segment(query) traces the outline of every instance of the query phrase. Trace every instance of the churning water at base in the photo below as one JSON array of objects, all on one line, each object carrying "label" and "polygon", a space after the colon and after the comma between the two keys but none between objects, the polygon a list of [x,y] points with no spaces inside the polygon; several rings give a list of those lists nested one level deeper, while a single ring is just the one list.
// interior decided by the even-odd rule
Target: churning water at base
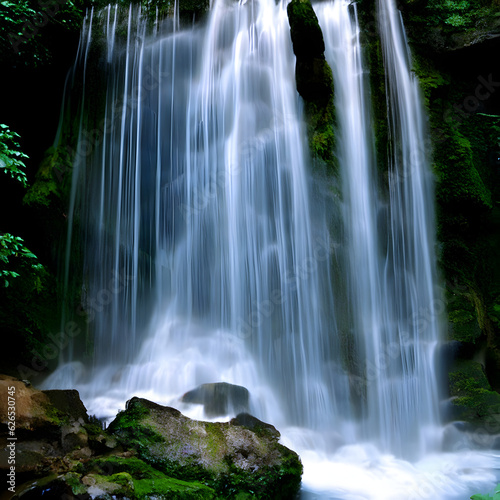
[{"label": "churning water at base", "polygon": [[285,4],[262,0],[238,5],[215,1],[206,24],[182,29],[176,16],[148,37],[146,23],[132,8],[127,17],[115,7],[90,15],[85,23],[72,80],[81,87],[79,144],[74,166],[67,265],[68,276],[79,240],[84,244],[82,302],[95,343],[92,367],[69,357],[45,384],[50,387],[77,387],[90,413],[109,419],[134,395],[176,407],[191,417],[203,419],[203,407],[180,402],[181,395],[202,383],[231,382],[250,389],[250,412],[280,428],[283,443],[298,451],[305,465],[303,498],[373,499],[459,499],[493,485],[493,456],[467,450],[440,454],[443,431],[437,416],[438,399],[433,355],[440,336],[433,247],[432,186],[424,150],[425,131],[416,82],[411,78],[402,27],[392,4],[381,4],[381,35],[387,72],[391,150],[388,187],[377,179],[370,122],[367,81],[363,67],[355,12],[345,0],[315,5],[325,37],[327,56],[334,71],[338,120],[339,190],[311,177],[305,129],[294,77],[294,63]]}]

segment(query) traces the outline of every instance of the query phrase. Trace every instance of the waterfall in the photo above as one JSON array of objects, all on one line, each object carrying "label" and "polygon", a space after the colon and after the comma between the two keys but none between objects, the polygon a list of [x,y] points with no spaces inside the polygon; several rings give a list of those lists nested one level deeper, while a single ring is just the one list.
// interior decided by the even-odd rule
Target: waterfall
[{"label": "waterfall", "polygon": [[[82,33],[84,79],[92,31],[104,30],[107,50],[97,66],[106,92],[104,102],[86,102],[85,110],[102,107],[105,134],[87,153],[81,136],[74,170],[71,218],[77,218],[84,242],[84,312],[90,313],[95,340],[93,375],[104,372],[110,391],[103,391],[103,375],[88,394],[123,392],[111,408],[95,408],[113,415],[131,393],[141,392],[173,405],[183,393],[202,383],[225,381],[247,386],[257,405],[276,407],[268,416],[280,419],[278,408],[286,409],[286,423],[318,429],[325,428],[331,415],[340,413],[339,404],[347,408],[348,376],[343,372],[337,338],[330,261],[335,246],[320,199],[312,200],[306,136],[294,80],[294,61],[285,6],[263,1],[237,7],[215,2],[207,25],[181,30],[176,22],[163,27],[163,33],[147,37],[145,20],[132,7],[128,13],[126,42],[117,38],[117,9],[111,7],[98,18],[88,20]],[[273,380],[271,394],[257,397],[269,384]]]},{"label": "waterfall", "polygon": [[[183,394],[203,383],[227,382],[245,386],[251,392],[250,412],[280,428],[283,442],[299,452],[305,465],[303,496],[350,499],[459,498],[476,486],[493,481],[488,460],[472,454],[440,455],[441,437],[434,352],[440,340],[440,314],[444,309],[435,267],[432,177],[427,156],[425,118],[400,18],[391,1],[379,0],[380,31],[386,75],[389,134],[388,181],[377,172],[367,71],[364,67],[355,6],[340,0],[315,5],[326,43],[326,56],[333,70],[337,119],[338,181],[312,172],[302,105],[295,86],[295,67],[285,3],[261,0],[231,4],[216,0],[205,23],[183,27],[177,15],[152,29],[139,9],[112,7],[86,15],[75,65],[68,81],[77,97],[77,146],[73,168],[65,284],[78,283],[82,306],[74,313],[87,323],[93,340],[91,363],[69,351],[44,385],[51,388],[77,388],[90,413],[109,419],[134,395],[176,407],[193,418],[205,418],[202,407],[180,401]],[[439,482],[429,480],[429,471],[438,471]],[[83,338],[76,338],[74,345],[83,348]],[[57,142],[64,136],[64,125],[58,132]],[[422,495],[421,483],[432,493]]]},{"label": "waterfall", "polygon": [[402,456],[419,456],[436,448],[437,440],[434,432],[438,424],[437,374],[434,365],[434,352],[441,337],[440,330],[444,303],[437,286],[433,212],[434,198],[430,168],[425,149],[421,146],[428,143],[418,84],[410,71],[408,49],[399,17],[390,1],[380,0],[380,29],[389,90],[388,103],[390,144],[388,195],[381,195],[382,187],[378,185],[370,111],[367,74],[363,67],[355,5],[349,8],[348,2],[337,1],[333,5],[321,4],[316,7],[325,38],[326,56],[333,70],[335,85],[335,99],[339,125],[338,156],[341,168],[347,260],[345,267],[352,327],[357,343],[366,382],[365,437],[378,440],[382,448]]}]

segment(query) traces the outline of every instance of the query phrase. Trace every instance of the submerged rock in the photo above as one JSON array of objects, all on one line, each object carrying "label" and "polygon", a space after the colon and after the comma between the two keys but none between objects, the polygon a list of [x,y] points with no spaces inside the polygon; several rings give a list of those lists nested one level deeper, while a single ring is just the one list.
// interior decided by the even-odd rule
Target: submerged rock
[{"label": "submerged rock", "polygon": [[204,404],[204,412],[207,417],[214,417],[226,415],[232,412],[235,414],[248,411],[249,407],[249,391],[244,387],[222,382],[224,383],[215,383],[203,384],[195,389],[184,394],[181,399],[182,402],[200,404]]},{"label": "submerged rock", "polygon": [[230,497],[240,492],[250,492],[257,498],[267,498],[280,499],[293,498],[300,486],[302,470],[302,465],[297,454],[278,443],[279,432],[271,426],[248,415],[238,417],[230,422],[206,422],[193,420],[183,415],[176,409],[159,405],[144,399],[134,398],[127,403],[127,409],[119,413],[108,429],[120,439],[124,446],[136,449],[140,458],[164,473],[176,478],[200,481],[215,489],[219,495]]}]

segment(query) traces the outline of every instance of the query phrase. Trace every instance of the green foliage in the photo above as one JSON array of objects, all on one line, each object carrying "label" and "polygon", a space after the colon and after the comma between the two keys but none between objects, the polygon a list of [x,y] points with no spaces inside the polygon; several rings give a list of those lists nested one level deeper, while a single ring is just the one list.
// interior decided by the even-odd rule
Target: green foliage
[{"label": "green foliage", "polygon": [[20,137],[20,135],[10,130],[8,126],[4,124],[0,124],[0,167],[7,175],[23,184],[24,187],[27,187],[27,178],[24,170],[26,167],[21,158],[28,158],[28,156],[20,151],[20,146],[16,139]]},{"label": "green foliage", "polygon": [[[39,263],[36,256],[25,246],[22,238],[14,236],[8,233],[5,233],[0,236],[0,260],[6,268],[11,263],[10,259],[16,257],[29,260],[29,267],[31,271],[33,279],[33,287],[36,291],[40,292],[43,287],[42,282],[45,272],[43,265]],[[11,269],[5,268],[0,270],[0,275],[3,279],[3,286],[9,287],[9,279],[18,277],[19,273]]]},{"label": "green foliage", "polygon": [[[37,261],[37,257],[24,245],[23,239],[8,233],[0,234],[0,262],[3,263],[0,269],[0,275],[3,279],[3,283],[4,287],[9,286],[9,279],[15,278],[20,275],[15,269],[9,269],[9,265],[12,265],[11,258],[16,257],[30,261],[29,266],[33,275],[33,287],[38,291],[42,289],[41,280],[41,276],[44,271],[42,265]],[[7,125],[0,124],[0,168],[14,179],[19,182],[25,187],[27,186],[27,179],[24,171],[25,165],[19,158],[28,158],[28,156],[20,151],[20,146],[16,139],[20,135],[11,131]]]},{"label": "green foliage", "polygon": [[[477,2],[466,0],[429,0],[426,7],[428,12],[431,14],[429,17],[428,23],[434,25],[443,23],[455,27],[462,27],[469,26],[472,22],[473,13],[471,6]],[[474,9],[478,8],[474,5]]]},{"label": "green foliage", "polygon": [[438,27],[443,30],[449,32],[457,32],[480,27],[485,23],[485,19],[495,15],[495,8],[494,1],[482,0],[422,0],[410,1],[406,0],[412,14],[410,22],[416,22],[426,26],[428,28]]},{"label": "green foliage", "polygon": [[17,67],[36,67],[50,62],[53,51],[56,47],[61,31],[78,31],[83,17],[83,9],[85,2],[81,0],[0,0],[0,46],[2,63]]},{"label": "green foliage", "polygon": [[500,484],[498,485],[497,485],[494,492],[492,497],[490,494],[476,494],[470,497],[471,500],[500,500]]}]

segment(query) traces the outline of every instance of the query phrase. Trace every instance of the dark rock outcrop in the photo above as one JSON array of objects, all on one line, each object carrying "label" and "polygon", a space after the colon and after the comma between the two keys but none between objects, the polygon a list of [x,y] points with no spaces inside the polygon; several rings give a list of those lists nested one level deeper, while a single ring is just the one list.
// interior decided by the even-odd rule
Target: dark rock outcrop
[{"label": "dark rock outcrop", "polygon": [[249,391],[244,387],[223,382],[221,383],[213,383],[203,384],[196,388],[186,393],[182,396],[181,401],[187,403],[204,404],[204,412],[207,417],[215,417],[229,414],[230,413],[236,414],[237,413],[248,411],[249,407]]},{"label": "dark rock outcrop", "polygon": [[287,11],[294,54],[296,55],[296,83],[298,92],[304,98],[308,125],[308,135],[310,148],[313,156],[322,161],[333,170],[335,169],[335,159],[334,155],[335,141],[335,113],[333,99],[334,92],[332,71],[325,59],[324,53],[325,47],[323,36],[317,17],[309,0],[292,0],[287,7]]}]

